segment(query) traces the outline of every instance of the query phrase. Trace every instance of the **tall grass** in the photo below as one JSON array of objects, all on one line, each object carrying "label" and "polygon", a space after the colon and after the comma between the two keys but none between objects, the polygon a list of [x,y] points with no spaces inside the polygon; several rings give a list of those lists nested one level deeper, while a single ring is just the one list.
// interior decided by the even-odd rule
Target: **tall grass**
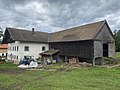
[{"label": "tall grass", "polygon": [[116,52],[115,57],[116,58],[120,59],[120,52]]}]

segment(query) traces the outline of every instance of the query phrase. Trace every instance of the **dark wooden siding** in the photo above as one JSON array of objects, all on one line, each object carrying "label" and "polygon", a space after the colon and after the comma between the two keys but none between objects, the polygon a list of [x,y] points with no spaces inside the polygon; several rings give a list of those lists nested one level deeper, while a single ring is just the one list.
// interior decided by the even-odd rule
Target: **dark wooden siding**
[{"label": "dark wooden siding", "polygon": [[58,49],[60,51],[60,55],[67,56],[74,56],[82,58],[92,58],[93,56],[93,50],[94,52],[93,47],[93,41],[75,41],[71,42],[58,42],[50,43],[50,49]]}]

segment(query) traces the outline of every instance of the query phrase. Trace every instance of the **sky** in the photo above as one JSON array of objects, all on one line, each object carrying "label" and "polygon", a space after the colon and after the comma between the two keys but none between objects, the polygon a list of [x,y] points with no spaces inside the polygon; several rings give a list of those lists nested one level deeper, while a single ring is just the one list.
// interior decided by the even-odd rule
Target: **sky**
[{"label": "sky", "polygon": [[6,27],[10,27],[26,29],[32,30],[30,29],[35,28],[36,31],[53,32],[59,31],[62,30],[69,28],[78,26],[83,25],[85,24],[99,21],[104,20],[106,19],[111,29],[113,30],[118,29],[116,30],[120,29],[120,0],[0,0],[0,28],[1,26],[4,31]]}]

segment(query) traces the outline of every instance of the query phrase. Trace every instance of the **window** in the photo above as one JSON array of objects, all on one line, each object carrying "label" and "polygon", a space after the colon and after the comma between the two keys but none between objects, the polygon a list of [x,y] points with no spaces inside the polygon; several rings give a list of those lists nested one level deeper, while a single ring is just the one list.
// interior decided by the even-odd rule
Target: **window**
[{"label": "window", "polygon": [[19,48],[17,45],[17,50],[18,52]]},{"label": "window", "polygon": [[42,46],[42,51],[45,51],[45,46]]},{"label": "window", "polygon": [[24,51],[29,51],[29,46],[25,46],[24,49]]},{"label": "window", "polygon": [[15,52],[16,50],[16,45],[15,47]]},{"label": "window", "polygon": [[2,53],[2,56],[4,56],[4,53]]},{"label": "window", "polygon": [[14,50],[14,45],[13,47],[13,52]]},{"label": "window", "polygon": [[17,56],[13,55],[13,58],[16,59],[16,57]]},{"label": "window", "polygon": [[18,61],[18,57],[17,55],[17,59]]},{"label": "window", "polygon": [[11,47],[9,49],[11,52]]},{"label": "window", "polygon": [[10,51],[10,47],[8,47],[9,52]]}]

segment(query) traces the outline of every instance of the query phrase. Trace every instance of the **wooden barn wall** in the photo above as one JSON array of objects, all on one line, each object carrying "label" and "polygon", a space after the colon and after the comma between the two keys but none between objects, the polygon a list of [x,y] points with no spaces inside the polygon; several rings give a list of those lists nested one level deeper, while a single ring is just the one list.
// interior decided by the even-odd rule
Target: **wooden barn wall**
[{"label": "wooden barn wall", "polygon": [[102,43],[101,41],[94,41],[94,56],[97,57],[103,57],[103,51],[102,48],[103,50]]},{"label": "wooden barn wall", "polygon": [[107,25],[105,23],[103,27],[95,39],[102,41],[104,43],[106,43],[110,41],[114,41],[114,39],[111,34]]},{"label": "wooden barn wall", "polygon": [[50,49],[56,49],[60,50],[60,55],[67,56],[74,56],[82,58],[92,58],[93,56],[93,50],[94,52],[93,47],[93,41],[76,41],[72,42],[60,42],[50,43]]},{"label": "wooden barn wall", "polygon": [[108,52],[109,56],[109,57],[113,57],[115,54],[115,43],[109,43],[109,49],[108,47],[109,50],[109,54]]},{"label": "wooden barn wall", "polygon": [[108,56],[111,57],[115,54],[115,43],[114,39],[111,34],[107,25],[105,24],[102,29],[99,33],[95,39],[94,44],[94,53],[95,57],[102,57],[103,55],[103,45],[104,43],[108,44]]}]

